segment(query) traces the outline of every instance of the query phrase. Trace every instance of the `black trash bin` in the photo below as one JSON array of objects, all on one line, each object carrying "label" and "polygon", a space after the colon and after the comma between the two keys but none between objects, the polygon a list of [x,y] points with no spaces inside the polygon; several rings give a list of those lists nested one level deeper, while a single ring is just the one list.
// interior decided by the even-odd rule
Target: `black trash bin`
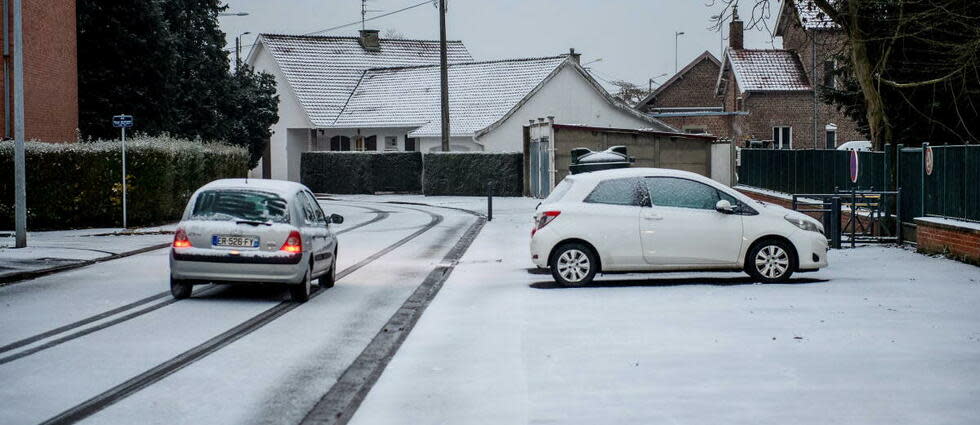
[{"label": "black trash bin", "polygon": [[627,168],[635,161],[635,158],[629,157],[625,146],[615,146],[603,151],[594,152],[586,148],[576,148],[571,151],[572,162],[569,168],[571,174],[577,174],[608,169]]}]

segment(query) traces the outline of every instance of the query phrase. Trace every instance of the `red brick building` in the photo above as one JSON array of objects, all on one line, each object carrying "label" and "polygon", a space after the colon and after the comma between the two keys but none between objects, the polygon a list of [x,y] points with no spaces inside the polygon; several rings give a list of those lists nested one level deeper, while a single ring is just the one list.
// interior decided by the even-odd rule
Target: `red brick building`
[{"label": "red brick building", "polygon": [[[78,97],[76,27],[76,4],[74,0],[22,0],[25,134],[27,140],[36,140],[54,142],[75,141],[78,124]],[[13,0],[1,0],[8,12],[6,27],[0,34],[4,44],[3,57],[3,75],[0,79],[0,92],[5,101],[0,102],[0,126],[4,140],[14,136],[13,121]]]},{"label": "red brick building", "polygon": [[845,141],[866,139],[857,131],[856,124],[833,107],[818,100],[816,87],[837,84],[831,73],[836,67],[835,58],[844,48],[845,39],[839,28],[808,0],[785,0],[777,20],[775,36],[783,37],[783,49],[746,49],[743,43],[743,24],[735,10],[729,33],[729,45],[720,64],[706,51],[638,105],[639,109],[678,128],[693,132],[703,131],[733,140],[737,145],[745,146],[749,144],[788,149],[834,148]]}]

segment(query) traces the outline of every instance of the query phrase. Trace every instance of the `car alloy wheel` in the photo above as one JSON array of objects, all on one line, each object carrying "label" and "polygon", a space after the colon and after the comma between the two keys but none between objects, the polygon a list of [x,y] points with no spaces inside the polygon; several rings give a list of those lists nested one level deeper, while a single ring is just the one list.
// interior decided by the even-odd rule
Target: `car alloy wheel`
[{"label": "car alloy wheel", "polygon": [[761,248],[756,255],[754,261],[756,271],[765,279],[774,280],[782,278],[790,268],[790,258],[788,253],[781,247],[773,244],[769,244]]},{"label": "car alloy wheel", "polygon": [[590,247],[580,243],[565,243],[555,249],[549,258],[549,267],[554,280],[561,285],[571,287],[583,286],[589,284],[600,269],[598,258]]}]

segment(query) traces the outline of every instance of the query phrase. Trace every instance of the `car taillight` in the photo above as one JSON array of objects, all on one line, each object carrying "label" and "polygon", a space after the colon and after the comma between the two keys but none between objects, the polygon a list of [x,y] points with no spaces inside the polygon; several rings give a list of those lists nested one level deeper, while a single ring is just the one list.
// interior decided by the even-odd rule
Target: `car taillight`
[{"label": "car taillight", "polygon": [[533,236],[536,232],[544,227],[551,222],[560,215],[560,211],[544,211],[541,215],[537,217],[534,228],[532,230],[531,235]]},{"label": "car taillight", "polygon": [[294,230],[290,233],[280,250],[292,253],[302,253],[302,242],[301,237],[299,232]]},{"label": "car taillight", "polygon": [[173,243],[173,248],[187,248],[192,246],[188,238],[185,230],[181,228],[176,230]]}]

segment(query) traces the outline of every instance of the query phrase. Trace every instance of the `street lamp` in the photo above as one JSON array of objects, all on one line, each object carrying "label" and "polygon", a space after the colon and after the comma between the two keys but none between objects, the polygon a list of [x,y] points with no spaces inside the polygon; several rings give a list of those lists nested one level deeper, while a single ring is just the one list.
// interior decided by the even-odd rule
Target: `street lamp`
[{"label": "street lamp", "polygon": [[724,32],[723,30],[724,28],[721,22],[723,15],[717,14],[718,15],[713,15],[709,18],[718,22],[719,42],[720,43],[719,48],[719,57],[724,56],[724,41],[723,43],[724,38],[723,36]]},{"label": "street lamp", "polygon": [[679,32],[675,31],[675,74],[678,70],[678,37],[685,34],[683,31]]},{"label": "street lamp", "polygon": [[597,58],[582,65],[583,69],[588,69],[587,66],[592,64],[595,63],[601,62],[603,59],[601,58]]},{"label": "street lamp", "polygon": [[242,36],[252,34],[249,32],[244,32],[235,37],[235,43],[235,72],[237,75],[240,64],[240,55],[241,45],[240,40]]},{"label": "street lamp", "polygon": [[655,81],[655,79],[669,75],[667,73],[663,73],[656,76],[652,77],[648,79],[648,91],[652,92],[652,85]]},{"label": "street lamp", "polygon": [[247,12],[220,12],[219,11],[218,16],[247,16],[250,14]]}]

